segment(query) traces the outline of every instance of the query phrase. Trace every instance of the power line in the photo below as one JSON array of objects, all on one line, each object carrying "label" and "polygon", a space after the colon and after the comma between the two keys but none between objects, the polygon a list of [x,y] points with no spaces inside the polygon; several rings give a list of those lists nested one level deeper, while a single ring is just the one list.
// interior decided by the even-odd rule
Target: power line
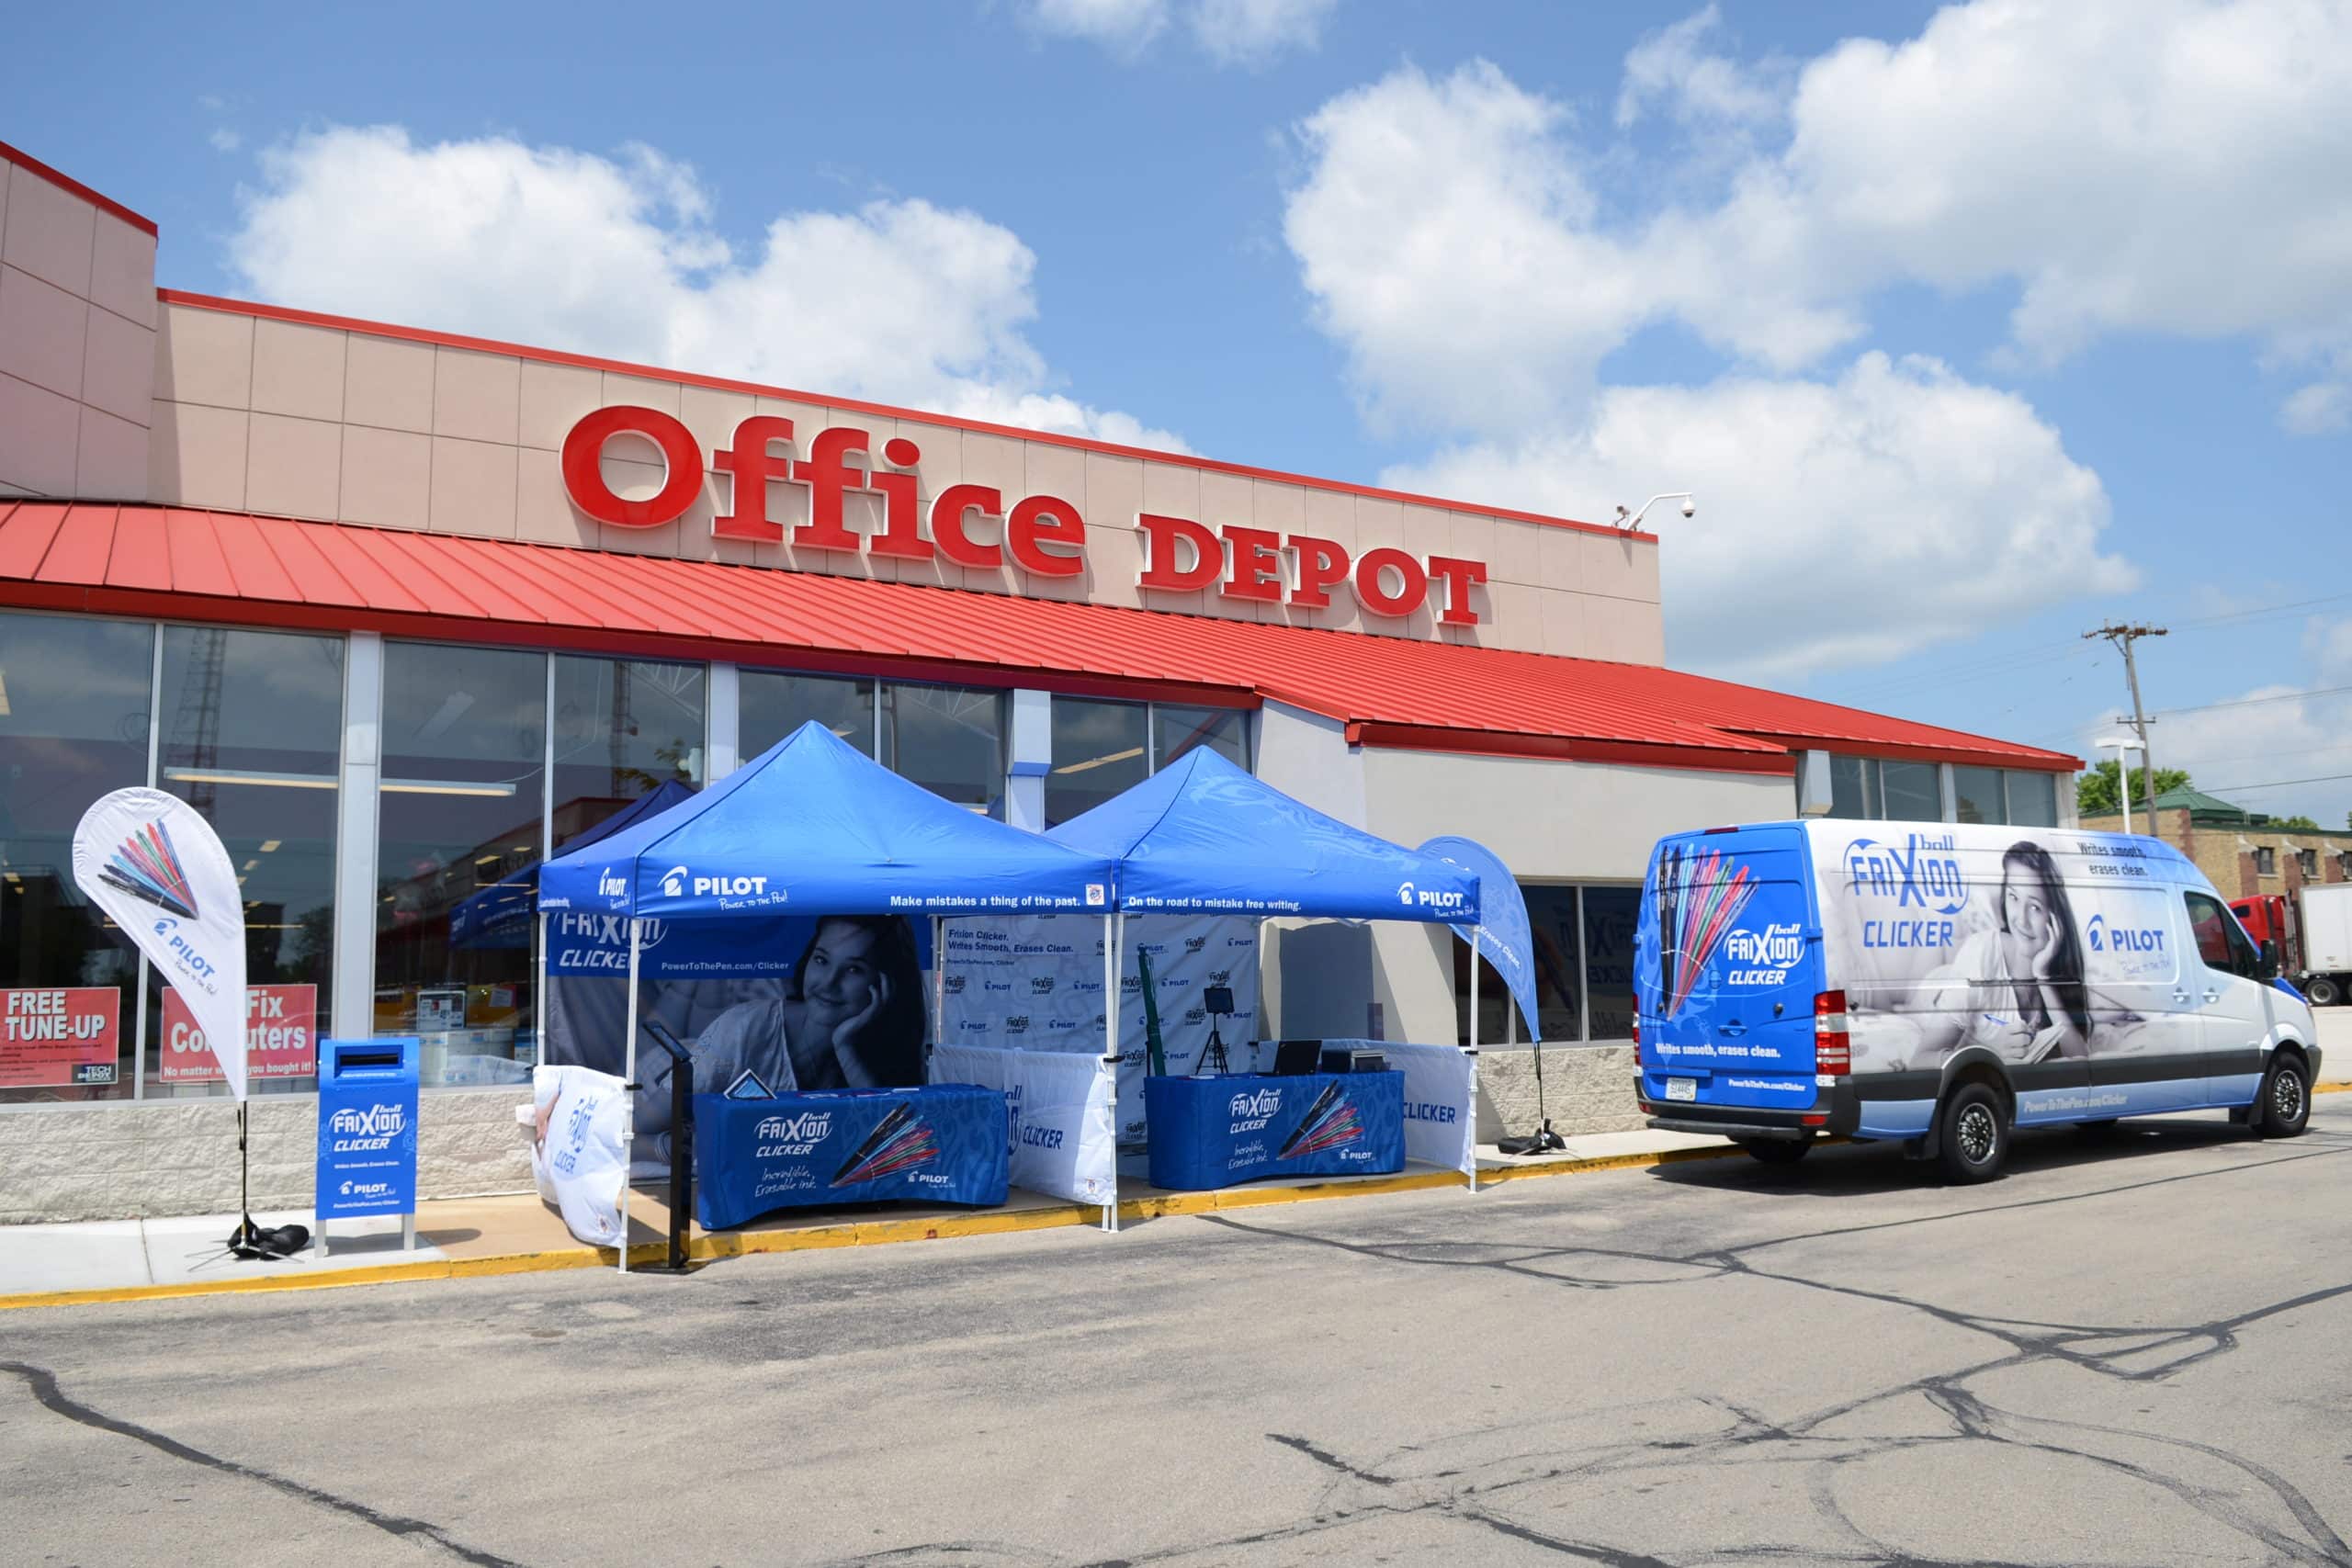
[{"label": "power line", "polygon": [[2352,684],[2333,687],[2300,690],[2270,695],[2163,710],[2151,715],[2152,718],[2181,714],[2202,712],[2352,693]]},{"label": "power line", "polygon": [[2352,778],[2352,773],[2333,775],[2324,775],[2303,779],[2255,784],[2213,786],[2208,793],[2219,794],[2224,791],[2237,793],[2347,780]]}]

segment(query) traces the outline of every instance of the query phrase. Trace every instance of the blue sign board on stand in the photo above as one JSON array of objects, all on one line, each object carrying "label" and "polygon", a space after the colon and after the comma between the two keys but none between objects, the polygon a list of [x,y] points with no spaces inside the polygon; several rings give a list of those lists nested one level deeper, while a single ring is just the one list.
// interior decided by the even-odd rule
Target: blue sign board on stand
[{"label": "blue sign board on stand", "polygon": [[387,1215],[413,1216],[416,1206],[417,1129],[419,1100],[419,1040],[411,1036],[319,1042],[319,1112],[315,1218],[322,1224],[329,1220]]}]

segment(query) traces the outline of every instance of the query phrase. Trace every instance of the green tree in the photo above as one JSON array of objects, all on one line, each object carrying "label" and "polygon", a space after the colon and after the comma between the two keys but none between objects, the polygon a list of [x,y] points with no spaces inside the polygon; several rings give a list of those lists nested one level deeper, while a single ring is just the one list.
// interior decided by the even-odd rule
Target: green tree
[{"label": "green tree", "polygon": [[2271,826],[2283,830],[2318,831],[2320,828],[2316,821],[2307,815],[2295,815],[2275,819]]},{"label": "green tree", "polygon": [[[2120,815],[2121,810],[2118,798],[2119,763],[2110,758],[2084,772],[2077,779],[2077,811],[2080,818],[2088,818]],[[2158,795],[2192,786],[2189,774],[2183,770],[2160,768],[2154,772],[2154,785]],[[2147,799],[2143,785],[2145,768],[2132,770],[2131,797],[2136,811]]]}]

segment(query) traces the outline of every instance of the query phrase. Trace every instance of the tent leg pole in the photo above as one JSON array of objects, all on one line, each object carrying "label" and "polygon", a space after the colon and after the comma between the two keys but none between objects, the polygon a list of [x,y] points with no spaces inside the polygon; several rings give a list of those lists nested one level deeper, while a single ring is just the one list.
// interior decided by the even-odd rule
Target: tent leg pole
[{"label": "tent leg pole", "polygon": [[[1471,1056],[1471,1103],[1467,1110],[1474,1130],[1476,1112],[1476,1060],[1480,1032],[1479,1000],[1481,960],[1480,942],[1485,931],[1482,925],[1474,928],[1472,953],[1471,996],[1469,1036],[1469,1049]],[[1477,1190],[1475,1130],[1473,1135],[1473,1150],[1468,1175],[1468,1188],[1474,1194]]]},{"label": "tent leg pole", "polygon": [[933,950],[933,983],[932,1015],[929,1026],[934,1046],[938,1042],[938,1036],[944,1028],[944,997],[945,928],[947,924],[945,916],[934,915],[932,919]]},{"label": "tent leg pole", "polygon": [[1112,1190],[1103,1208],[1102,1229],[1108,1234],[1118,1233],[1117,1156],[1117,1080],[1120,1049],[1119,1034],[1122,1011],[1119,966],[1124,931],[1124,915],[1114,910],[1104,916],[1105,960],[1104,986],[1105,1004],[1105,1066],[1112,1080],[1110,1097],[1114,1156],[1111,1173]]},{"label": "tent leg pole", "polygon": [[534,1035],[535,1066],[546,1065],[548,1058],[548,1040],[551,1012],[551,1002],[548,987],[548,917],[542,909],[537,919],[537,948],[533,1000],[536,1012]]},{"label": "tent leg pole", "polygon": [[619,1272],[627,1273],[628,1263],[628,1212],[635,1121],[635,1101],[638,1089],[636,1072],[641,922],[632,915],[629,920],[629,942],[624,1084],[625,1088],[625,1117],[622,1134],[624,1158],[619,1201],[620,1233],[617,1248]]}]

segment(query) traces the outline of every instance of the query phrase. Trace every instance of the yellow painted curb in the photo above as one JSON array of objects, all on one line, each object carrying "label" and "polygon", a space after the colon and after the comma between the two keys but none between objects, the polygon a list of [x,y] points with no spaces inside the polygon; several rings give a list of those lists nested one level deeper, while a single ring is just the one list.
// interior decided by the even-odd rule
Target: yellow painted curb
[{"label": "yellow painted curb", "polygon": [[[1708,1145],[1623,1155],[1593,1156],[1488,1169],[1480,1169],[1480,1185],[1522,1179],[1649,1168],[1668,1164],[1722,1157],[1745,1152],[1736,1145]],[[1842,1140],[1822,1140],[1822,1144]]]},{"label": "yellow painted curb", "polygon": [[2323,1094],[2345,1092],[2352,1092],[2352,1082],[2328,1082],[2315,1085],[2312,1091],[2316,1094]]},{"label": "yellow painted curb", "polygon": [[[172,1284],[0,1295],[0,1311],[175,1299],[222,1294],[276,1292],[449,1279],[468,1279],[616,1266],[616,1249],[583,1246],[473,1258],[433,1259]],[[740,1257],[1046,1230],[1099,1223],[1100,1206],[1070,1204],[1022,1210],[852,1221],[813,1227],[696,1235],[689,1245],[689,1260],[699,1263]],[[1463,1172],[1440,1169],[1368,1179],[1164,1194],[1121,1202],[1122,1220],[1177,1217],[1252,1207],[1467,1186]],[[1739,1152],[1734,1147],[1704,1147],[1480,1169],[1479,1183],[1632,1168]],[[629,1255],[632,1267],[658,1266],[667,1260],[667,1241],[634,1244]]]}]

